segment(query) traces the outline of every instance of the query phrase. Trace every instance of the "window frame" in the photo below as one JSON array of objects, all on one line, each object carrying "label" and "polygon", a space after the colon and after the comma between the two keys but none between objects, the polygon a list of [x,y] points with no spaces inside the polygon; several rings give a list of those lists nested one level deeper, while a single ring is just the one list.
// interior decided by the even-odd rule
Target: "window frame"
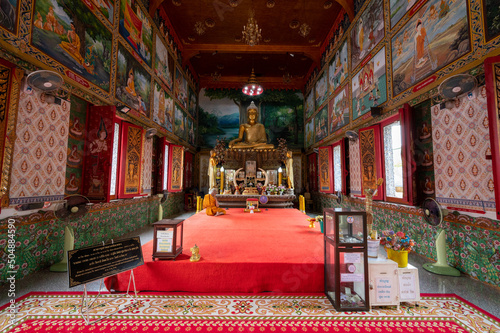
[{"label": "window frame", "polygon": [[[396,114],[387,118],[372,126],[360,130],[360,132],[366,130],[374,129],[375,139],[375,152],[377,169],[377,179],[381,177],[384,179],[384,183],[379,187],[377,195],[373,197],[373,200],[382,200],[386,202],[390,202],[402,204],[413,204],[413,194],[412,187],[413,181],[412,154],[412,143],[411,132],[412,126],[410,112],[410,106],[406,103]],[[383,128],[397,121],[400,121],[401,137],[401,157],[403,165],[403,198],[391,197],[387,195],[386,187],[385,156]],[[364,195],[363,187],[362,185],[363,197]]]}]

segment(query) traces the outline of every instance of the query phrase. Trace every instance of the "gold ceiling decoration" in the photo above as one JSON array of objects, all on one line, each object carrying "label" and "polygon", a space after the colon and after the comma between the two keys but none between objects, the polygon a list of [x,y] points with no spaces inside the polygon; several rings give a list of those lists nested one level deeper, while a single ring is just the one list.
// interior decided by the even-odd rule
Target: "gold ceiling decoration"
[{"label": "gold ceiling decoration", "polygon": [[224,69],[224,65],[222,64],[217,64],[217,66],[216,67],[220,70]]},{"label": "gold ceiling decoration", "polygon": [[333,2],[329,0],[327,1],[325,1],[324,6],[323,4],[324,9],[329,9],[331,6],[332,8]]},{"label": "gold ceiling decoration", "polygon": [[265,55],[263,56],[262,57],[263,60],[268,60],[269,58],[269,56]]},{"label": "gold ceiling decoration", "polygon": [[181,6],[181,0],[172,0],[172,3],[176,6]]},{"label": "gold ceiling decoration", "polygon": [[254,17],[254,13],[255,14],[253,10],[250,11],[250,16],[247,23],[243,28],[242,34],[243,36],[243,41],[247,44],[251,46],[253,46],[259,43],[260,39],[262,38],[261,31]]},{"label": "gold ceiling decoration", "polygon": [[289,25],[289,26],[291,29],[295,29],[299,27],[300,23],[298,20],[292,20]]},{"label": "gold ceiling decoration", "polygon": [[242,56],[241,55],[237,55],[236,58],[237,60],[241,60],[242,58]]},{"label": "gold ceiling decoration", "polygon": [[292,75],[288,72],[286,72],[283,76],[283,81],[286,85],[287,84],[292,82]]},{"label": "gold ceiling decoration", "polygon": [[188,40],[192,42],[195,41],[195,37],[193,35],[189,35],[191,36],[188,36]]},{"label": "gold ceiling decoration", "polygon": [[236,36],[235,38],[235,42],[241,42],[242,40],[241,36]]},{"label": "gold ceiling decoration", "polygon": [[264,41],[266,43],[268,43],[272,40],[269,38],[265,38]]},{"label": "gold ceiling decoration", "polygon": [[216,82],[220,80],[221,74],[219,72],[215,71],[215,72],[211,74],[212,80],[212,81]]},{"label": "gold ceiling decoration", "polygon": [[275,5],[275,1],[273,0],[268,0],[266,4],[268,8],[273,8]]},{"label": "gold ceiling decoration", "polygon": [[205,21],[205,25],[210,28],[213,28],[215,25],[215,21],[211,18],[207,18]]},{"label": "gold ceiling decoration", "polygon": [[299,35],[305,38],[310,32],[311,29],[309,25],[305,23],[304,23],[300,26],[299,31]]},{"label": "gold ceiling decoration", "polygon": [[308,42],[311,43],[311,44],[316,42],[316,39],[312,38],[311,40],[310,38]]},{"label": "gold ceiling decoration", "polygon": [[195,25],[194,29],[197,34],[201,36],[202,35],[205,33],[206,29],[204,23],[200,21],[199,21],[195,23]]},{"label": "gold ceiling decoration", "polygon": [[238,6],[239,2],[239,0],[230,0],[229,2],[230,6],[234,8]]}]

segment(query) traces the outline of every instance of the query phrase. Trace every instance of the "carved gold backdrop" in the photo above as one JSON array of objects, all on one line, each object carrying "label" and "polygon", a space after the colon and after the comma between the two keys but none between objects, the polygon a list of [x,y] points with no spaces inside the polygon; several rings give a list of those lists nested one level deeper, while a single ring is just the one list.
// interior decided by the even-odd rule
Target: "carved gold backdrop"
[{"label": "carved gold backdrop", "polygon": [[168,184],[168,192],[175,192],[182,191],[183,187],[183,181],[184,159],[184,149],[182,146],[174,145],[170,145],[169,168],[169,174],[171,175]]}]

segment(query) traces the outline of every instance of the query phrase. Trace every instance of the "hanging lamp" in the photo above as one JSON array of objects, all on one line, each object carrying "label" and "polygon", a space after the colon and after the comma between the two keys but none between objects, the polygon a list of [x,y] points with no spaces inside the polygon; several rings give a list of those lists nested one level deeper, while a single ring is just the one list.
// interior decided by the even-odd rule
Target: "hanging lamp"
[{"label": "hanging lamp", "polygon": [[263,87],[257,82],[254,70],[252,67],[252,71],[249,79],[247,83],[243,86],[242,91],[245,95],[252,96],[257,96],[263,93]]}]

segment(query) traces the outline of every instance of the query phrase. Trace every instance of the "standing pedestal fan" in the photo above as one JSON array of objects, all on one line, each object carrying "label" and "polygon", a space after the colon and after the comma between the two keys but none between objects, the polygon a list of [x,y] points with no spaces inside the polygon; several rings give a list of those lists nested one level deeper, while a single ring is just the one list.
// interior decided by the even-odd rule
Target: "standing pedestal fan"
[{"label": "standing pedestal fan", "polygon": [[56,218],[61,221],[66,223],[64,230],[64,249],[63,258],[61,261],[50,266],[50,271],[55,272],[67,272],[67,252],[74,249],[74,232],[69,222],[75,219],[81,219],[86,215],[90,207],[90,200],[84,196],[76,194],[75,195],[71,195],[64,198],[65,202],[64,207],[55,211],[54,213]]},{"label": "standing pedestal fan", "polygon": [[[433,263],[424,263],[423,268],[428,271],[436,274],[450,276],[460,276],[460,271],[452,267],[447,264],[446,241],[446,234],[445,230],[441,228],[438,232],[438,234],[435,240],[437,257],[437,262]],[[442,209],[437,201],[431,198],[426,198],[423,203],[422,208],[426,222],[430,225],[436,227],[440,226],[444,217],[447,213],[447,209]]]}]

